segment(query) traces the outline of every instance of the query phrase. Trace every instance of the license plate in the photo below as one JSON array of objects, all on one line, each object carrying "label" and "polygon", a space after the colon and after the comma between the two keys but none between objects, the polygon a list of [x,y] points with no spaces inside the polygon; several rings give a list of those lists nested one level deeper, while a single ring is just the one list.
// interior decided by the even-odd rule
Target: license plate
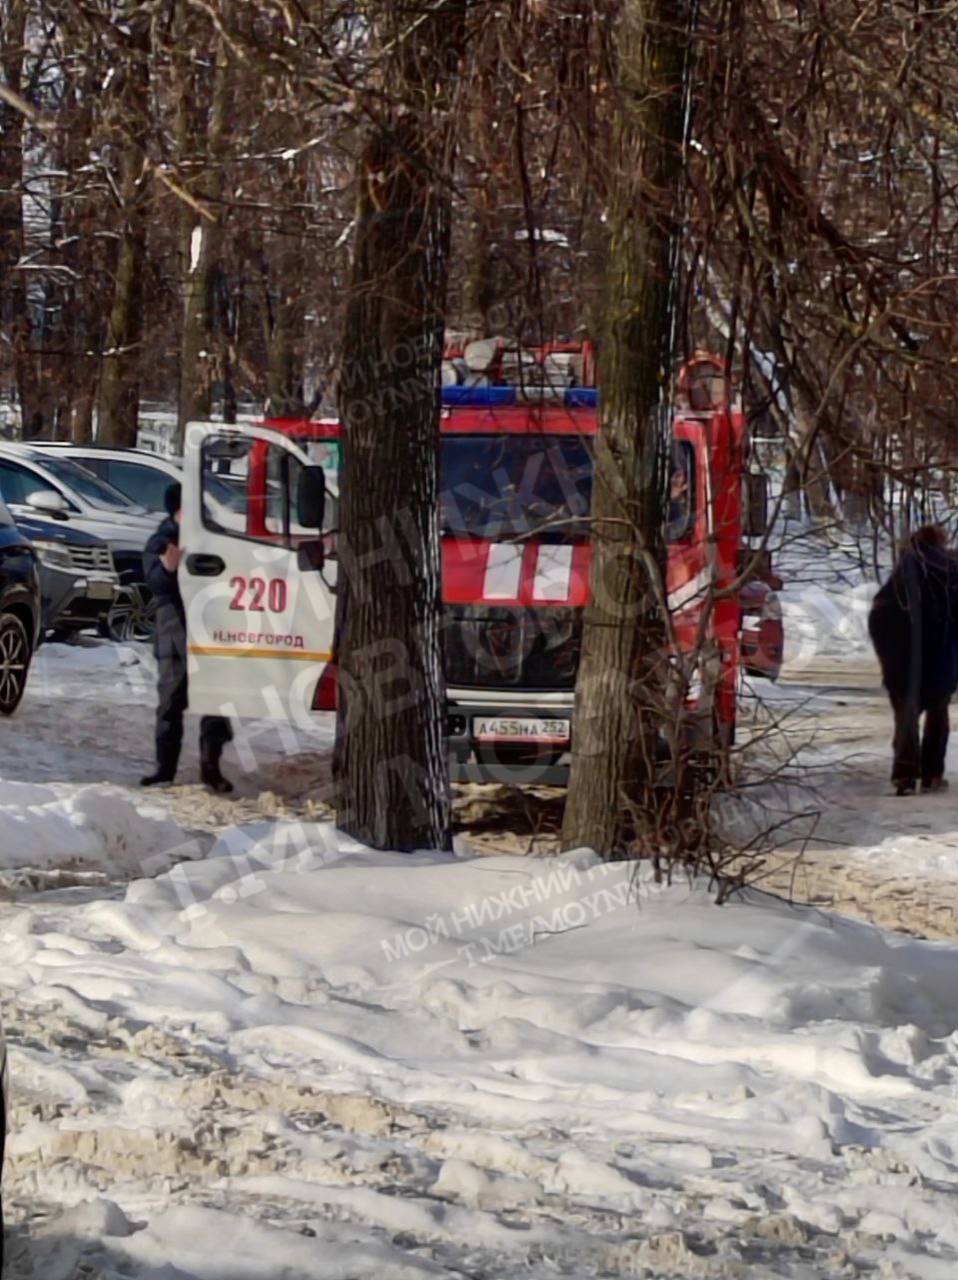
[{"label": "license plate", "polygon": [[112,598],[115,593],[115,588],[113,582],[109,580],[104,580],[90,579],[87,583],[87,588],[86,593],[89,598],[98,599],[105,599]]},{"label": "license plate", "polygon": [[569,720],[521,717],[497,717],[473,718],[473,737],[479,741],[497,741],[567,743],[570,739],[570,725]]}]

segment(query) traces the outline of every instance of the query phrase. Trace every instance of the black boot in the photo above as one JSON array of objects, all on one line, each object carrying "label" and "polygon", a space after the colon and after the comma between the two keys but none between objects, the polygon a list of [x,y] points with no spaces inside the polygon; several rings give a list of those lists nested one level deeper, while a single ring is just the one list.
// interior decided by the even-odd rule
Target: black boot
[{"label": "black boot", "polygon": [[234,789],[232,783],[223,776],[220,770],[220,760],[222,752],[222,745],[203,742],[200,751],[201,779],[204,785],[216,794],[230,794]]},{"label": "black boot", "polygon": [[175,779],[175,774],[170,774],[157,769],[157,772],[145,776],[140,779],[140,787],[163,787],[172,785]]},{"label": "black boot", "polygon": [[173,785],[176,776],[179,754],[179,745],[175,742],[160,741],[158,734],[157,766],[153,773],[140,778],[140,787],[163,787]]}]

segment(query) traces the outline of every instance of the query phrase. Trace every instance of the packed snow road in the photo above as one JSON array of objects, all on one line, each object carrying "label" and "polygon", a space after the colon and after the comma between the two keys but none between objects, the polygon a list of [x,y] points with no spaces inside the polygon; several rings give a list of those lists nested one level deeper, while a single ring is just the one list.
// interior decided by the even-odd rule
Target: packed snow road
[{"label": "packed snow road", "polygon": [[[830,660],[809,663],[802,671],[788,673],[776,691],[762,690],[767,715],[782,723],[783,735],[774,752],[784,769],[781,780],[755,789],[768,806],[769,821],[779,821],[788,813],[809,815],[794,820],[792,829],[782,829],[781,851],[770,856],[762,884],[790,897],[923,937],[958,937],[958,798],[954,792],[898,798],[890,786],[892,717],[873,662],[858,659],[837,666]],[[952,777],[958,772],[958,746],[953,736],[948,760]]]}]

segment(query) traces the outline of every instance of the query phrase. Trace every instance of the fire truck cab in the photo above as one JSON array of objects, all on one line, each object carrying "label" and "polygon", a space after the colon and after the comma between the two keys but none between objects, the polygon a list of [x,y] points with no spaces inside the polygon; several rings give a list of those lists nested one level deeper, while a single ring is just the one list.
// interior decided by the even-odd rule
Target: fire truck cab
[{"label": "fire truck cab", "polygon": [[[564,784],[574,732],[574,691],[592,555],[590,516],[594,444],[599,416],[589,348],[555,347],[531,352],[522,377],[536,365],[534,386],[507,384],[492,371],[476,378],[452,352],[445,368],[441,433],[440,524],[450,767],[454,780]],[[190,631],[190,708],[203,713],[290,720],[302,724],[335,705],[335,545],[340,431],[338,422],[289,420],[237,425],[192,423],[187,433],[181,540],[187,553],[179,571]],[[673,423],[667,523],[667,591],[678,664],[686,661],[686,700],[698,729],[727,745],[733,737],[741,674],[776,677],[783,657],[781,616],[767,554],[753,554],[748,538],[765,534],[767,496],[763,477],[748,473],[745,419],[720,360],[702,355],[682,369]],[[541,376],[548,363],[567,372],[558,388]]]}]

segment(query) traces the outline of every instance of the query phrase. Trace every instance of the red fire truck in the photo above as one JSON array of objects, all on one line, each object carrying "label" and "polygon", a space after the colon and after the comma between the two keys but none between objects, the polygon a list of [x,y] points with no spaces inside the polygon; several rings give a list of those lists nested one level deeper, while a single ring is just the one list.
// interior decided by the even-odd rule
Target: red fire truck
[{"label": "red fire truck", "polygon": [[[589,348],[554,347],[523,354],[538,369],[535,386],[505,385],[492,360],[485,375],[442,388],[440,511],[450,766],[454,779],[562,784],[567,778],[583,611],[589,594],[592,446],[599,419]],[[253,425],[190,424],[181,535],[187,554],[180,571],[189,627],[191,708],[196,711],[307,722],[335,705],[335,545],[340,429],[336,421],[274,420]],[[667,589],[678,663],[684,663],[689,723],[722,745],[732,741],[741,674],[776,677],[782,660],[782,618],[767,555],[752,551],[748,539],[764,535],[767,497],[764,477],[748,472],[745,420],[720,360],[703,355],[682,370],[674,420],[669,499]],[[545,386],[541,371],[547,363],[564,370],[569,386]],[[445,382],[458,375],[455,352],[449,352]],[[322,527],[318,527],[320,489],[326,496]]]}]

